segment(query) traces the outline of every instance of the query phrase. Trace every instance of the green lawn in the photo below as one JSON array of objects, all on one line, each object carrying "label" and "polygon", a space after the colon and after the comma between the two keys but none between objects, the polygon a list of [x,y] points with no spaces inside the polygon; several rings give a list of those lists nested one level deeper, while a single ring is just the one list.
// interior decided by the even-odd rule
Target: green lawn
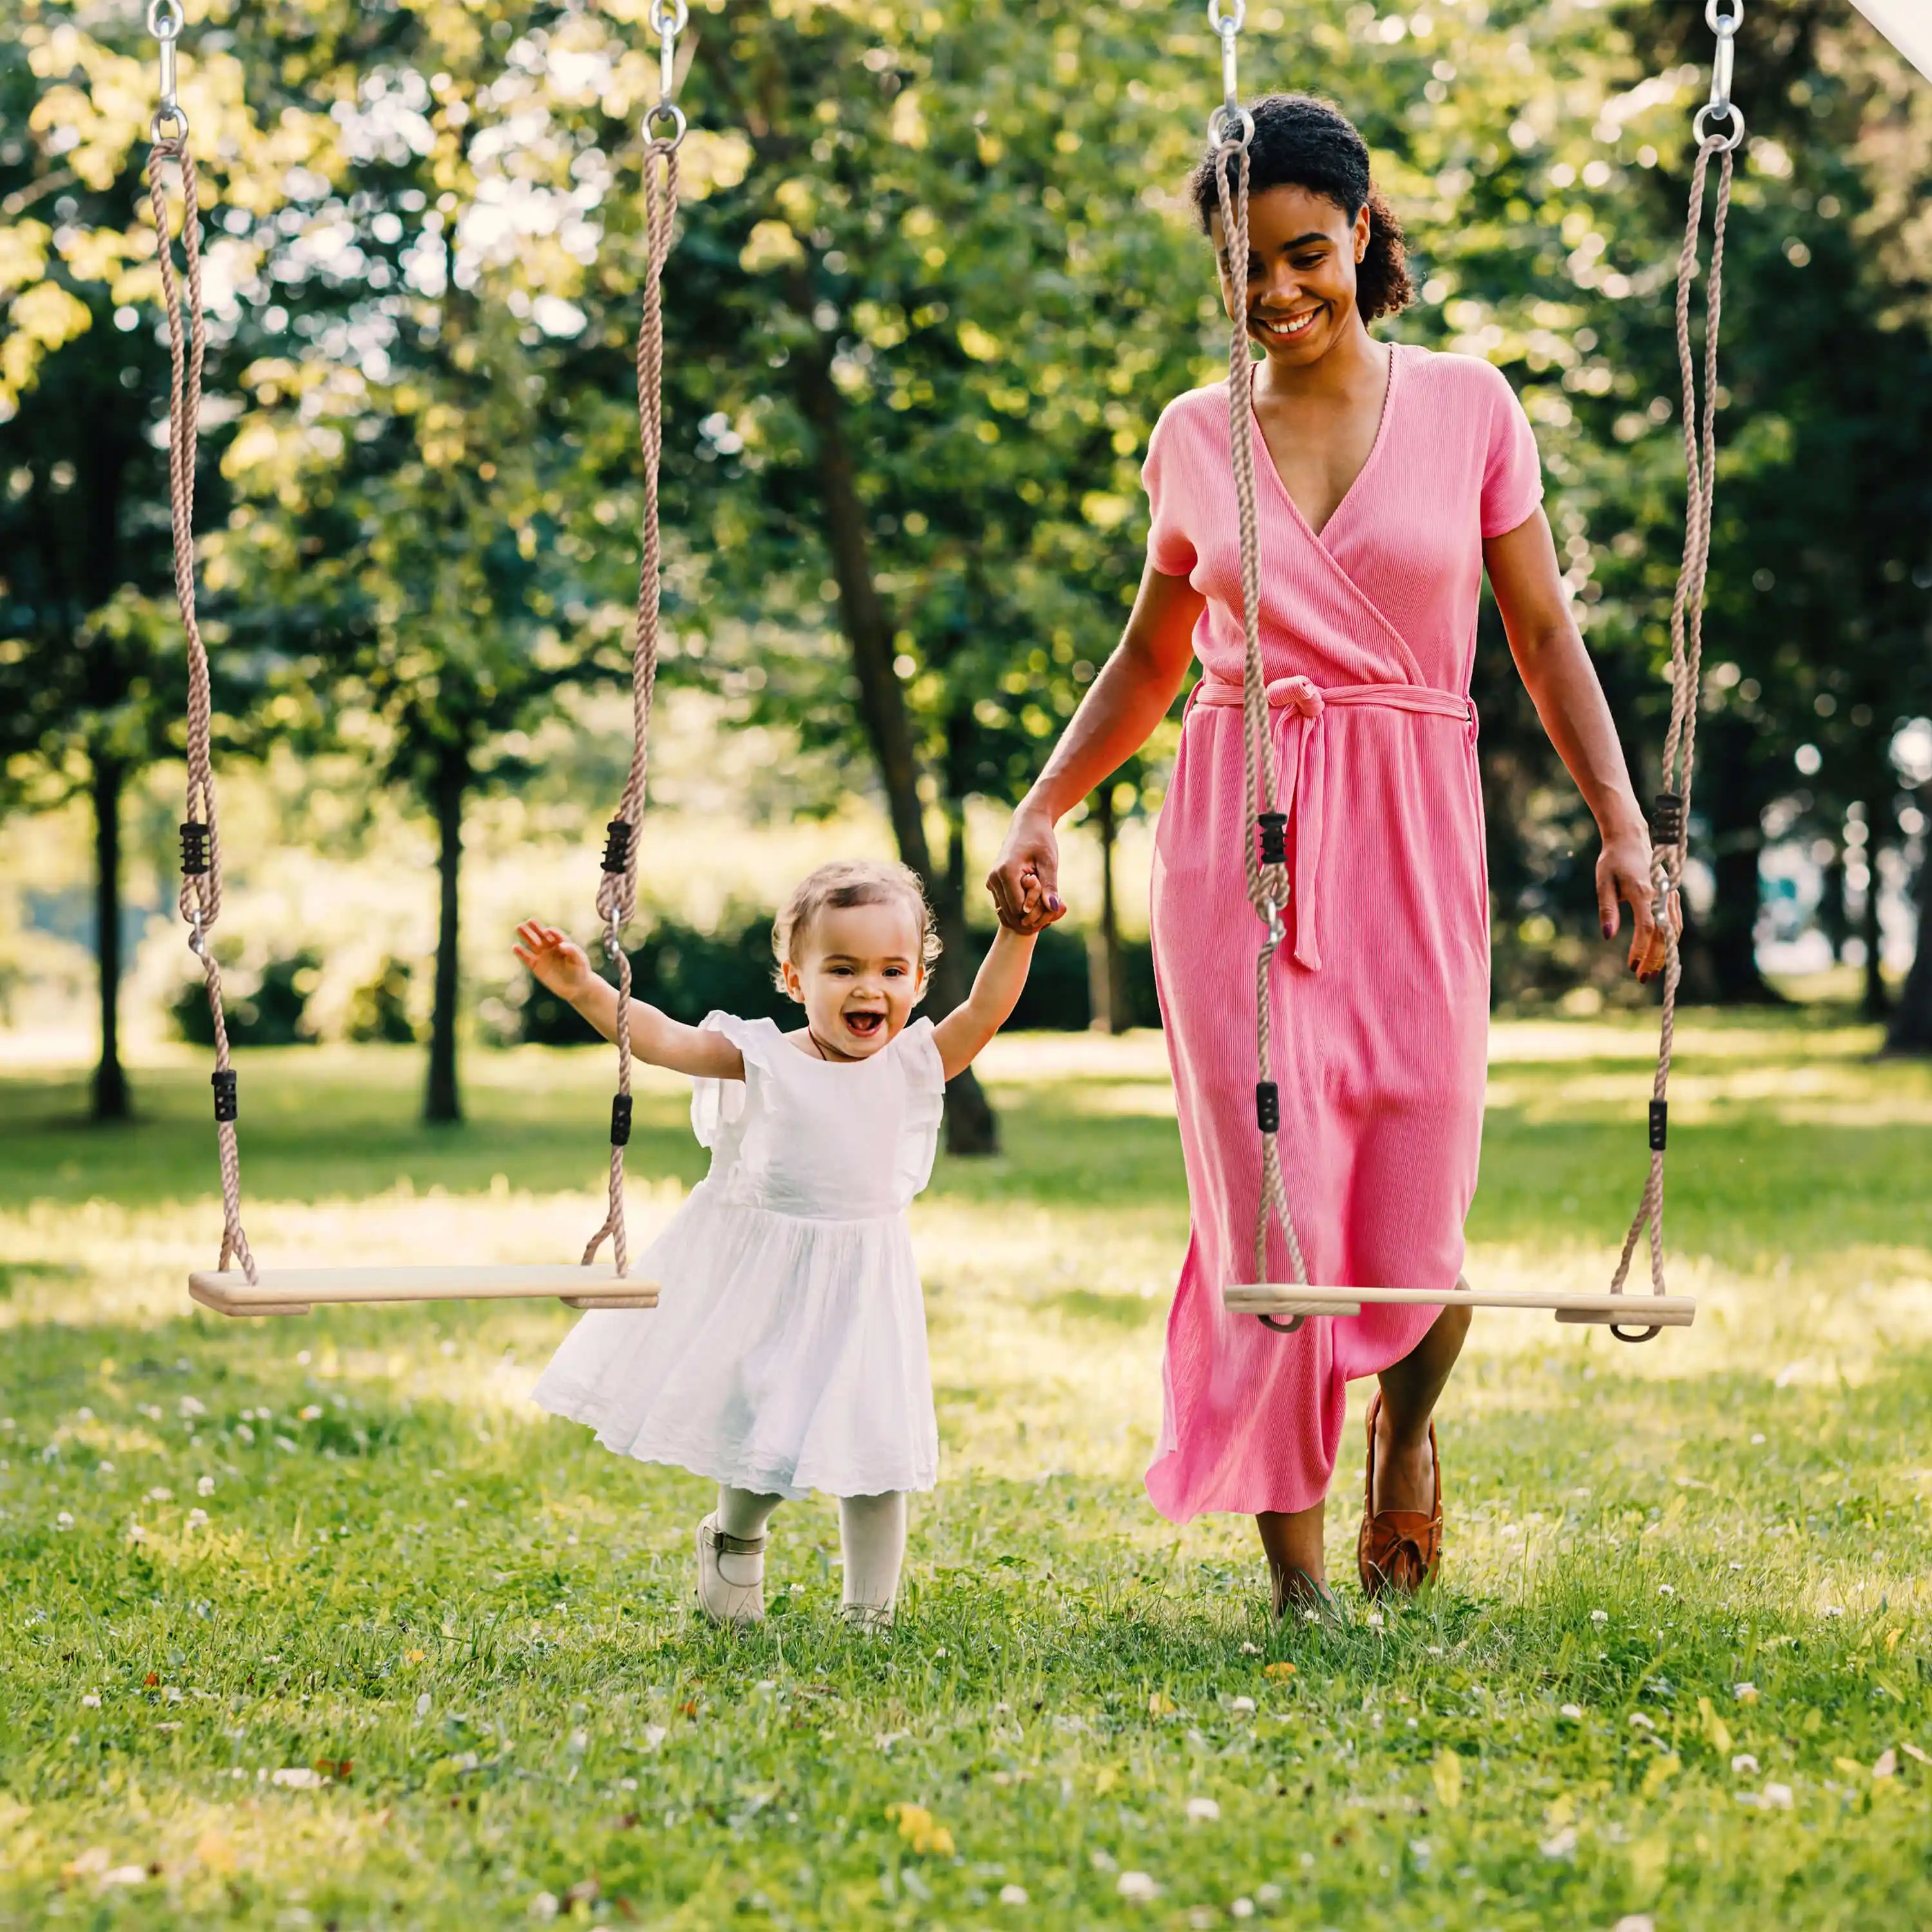
[{"label": "green lawn", "polygon": [[[523,1396],[570,1316],[548,1305],[350,1312],[249,1325],[190,1310],[182,1278],[213,1261],[220,1227],[205,1070],[184,1056],[138,1070],[139,1126],[85,1129],[81,1072],[0,1072],[0,1916],[6,1926],[764,1926],[1446,1928],[1912,1927],[1932,1920],[1932,1666],[1925,1651],[1932,1439],[1932,1068],[1871,1061],[1872,1035],[1818,1018],[1689,1018],[1680,1031],[1670,1183],[1673,1288],[1701,1296],[1698,1326],[1639,1348],[1526,1316],[1484,1318],[1443,1411],[1448,1553],[1433,1597],[1373,1619],[1352,1586],[1360,1423],[1346,1436],[1330,1546],[1353,1621],[1342,1630],[1269,1624],[1250,1524],[1210,1518],[1178,1532],[1152,1514],[1138,1484],[1158,1418],[1160,1319],[1186,1233],[1177,1142],[1157,1040],[1013,1039],[988,1057],[1009,1151],[996,1162],[945,1164],[917,1210],[946,1458],[943,1486],[917,1508],[900,1628],[882,1641],[838,1628],[836,1516],[816,1502],[778,1518],[767,1629],[734,1640],[704,1627],[689,1606],[689,1538],[707,1492],[684,1474],[621,1464]],[[242,1139],[250,1233],[266,1261],[572,1258],[597,1220],[609,1064],[603,1054],[472,1055],[466,1129],[419,1128],[414,1055],[332,1050],[244,1058]],[[1471,1272],[1497,1283],[1601,1282],[1642,1179],[1649,1034],[1611,1021],[1499,1028]],[[676,1082],[640,1095],[632,1200],[640,1237],[701,1169]]]}]

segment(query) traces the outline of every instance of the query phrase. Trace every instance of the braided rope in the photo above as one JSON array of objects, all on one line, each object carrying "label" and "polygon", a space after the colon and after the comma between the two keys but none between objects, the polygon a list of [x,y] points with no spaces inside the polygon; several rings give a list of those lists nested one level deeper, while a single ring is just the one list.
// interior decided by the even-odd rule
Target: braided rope
[{"label": "braided rope", "polygon": [[[649,730],[659,652],[661,542],[658,477],[662,445],[663,272],[673,239],[679,192],[676,139],[650,139],[644,155],[646,268],[636,356],[640,442],[644,476],[642,544],[632,670],[633,739],[632,758],[616,818],[629,829],[622,868],[602,874],[596,902],[604,927],[606,952],[617,976],[616,1040],[620,1095],[627,1102],[632,1093],[631,964],[622,944],[622,929],[635,913],[638,856],[637,831],[645,802]],[[616,1274],[628,1273],[628,1252],[624,1214],[625,1146],[614,1136],[610,1162],[607,1216],[585,1249],[583,1262],[588,1266],[607,1237],[611,1239]]]},{"label": "braided rope", "polygon": [[[232,1070],[220,975],[211,938],[223,900],[221,860],[211,742],[212,704],[208,661],[196,617],[193,522],[199,421],[206,344],[196,169],[184,133],[152,145],[148,169],[151,206],[169,331],[171,361],[169,448],[173,567],[176,595],[185,638],[188,670],[187,817],[206,826],[208,870],[201,875],[184,874],[178,902],[182,916],[193,928],[188,944],[202,964],[213,1024],[218,1077]],[[242,1223],[238,1150],[234,1122],[217,1120],[224,1222],[220,1267],[238,1258],[250,1284],[258,1282],[258,1270]],[[186,334],[173,257],[161,163],[170,158],[180,166],[183,203],[182,239],[192,335]]]},{"label": "braided rope", "polygon": [[[1672,714],[1663,758],[1663,783],[1682,800],[1676,838],[1652,850],[1652,886],[1666,947],[1665,980],[1653,1100],[1665,1102],[1674,1046],[1675,1011],[1682,971],[1680,948],[1672,914],[1678,898],[1687,855],[1701,667],[1703,616],[1714,514],[1714,437],[1724,238],[1732,183],[1732,154],[1720,140],[1706,137],[1700,144],[1694,170],[1676,289],[1676,328],[1683,392],[1682,411],[1688,494],[1685,541],[1672,614]],[[1652,1150],[1647,1180],[1613,1276],[1611,1292],[1622,1294],[1638,1241],[1648,1228],[1652,1279],[1656,1294],[1666,1293],[1663,1240],[1664,1150]],[[1700,418],[1690,313],[1710,156],[1721,154],[1706,308],[1702,402]],[[1651,1339],[1660,1331],[1654,1326],[1632,1334],[1613,1325],[1618,1339],[1634,1342]]]},{"label": "braided rope", "polygon": [[[1291,890],[1286,866],[1262,864],[1259,847],[1260,814],[1274,809],[1276,787],[1259,624],[1260,575],[1252,395],[1253,366],[1246,322],[1245,290],[1249,244],[1250,158],[1245,141],[1231,139],[1217,149],[1214,159],[1216,187],[1228,248],[1232,290],[1228,388],[1233,478],[1238,512],[1244,640],[1243,688],[1244,782],[1246,804],[1244,857],[1248,897],[1266,928],[1256,968],[1258,1080],[1272,1078],[1271,964],[1286,934],[1282,915]],[[1261,1186],[1257,1208],[1254,1280],[1264,1282],[1268,1277],[1268,1242],[1270,1218],[1278,1221],[1285,1237],[1296,1283],[1306,1286],[1308,1276],[1283,1178],[1277,1132],[1262,1132]]]}]

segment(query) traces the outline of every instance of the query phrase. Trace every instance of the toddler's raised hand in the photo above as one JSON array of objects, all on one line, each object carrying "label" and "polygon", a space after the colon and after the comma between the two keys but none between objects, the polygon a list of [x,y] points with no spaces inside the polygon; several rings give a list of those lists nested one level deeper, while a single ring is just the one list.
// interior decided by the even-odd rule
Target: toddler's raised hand
[{"label": "toddler's raised hand", "polygon": [[513,948],[516,956],[538,982],[566,1001],[573,1004],[596,979],[584,950],[562,932],[533,921],[525,921],[518,928],[518,939]]}]

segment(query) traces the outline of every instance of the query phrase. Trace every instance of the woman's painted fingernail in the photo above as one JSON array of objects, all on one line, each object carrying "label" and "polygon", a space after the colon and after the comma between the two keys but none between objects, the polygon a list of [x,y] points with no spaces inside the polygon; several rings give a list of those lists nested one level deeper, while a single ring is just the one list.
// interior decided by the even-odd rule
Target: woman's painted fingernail
[{"label": "woman's painted fingernail", "polygon": [[1057,914],[1064,910],[1062,902],[1058,895],[1049,892],[1046,902],[1048,910]]},{"label": "woman's painted fingernail", "polygon": [[1615,928],[1612,922],[1604,919],[1601,922],[1601,928],[1603,936],[1606,940],[1612,939],[1615,934]]}]

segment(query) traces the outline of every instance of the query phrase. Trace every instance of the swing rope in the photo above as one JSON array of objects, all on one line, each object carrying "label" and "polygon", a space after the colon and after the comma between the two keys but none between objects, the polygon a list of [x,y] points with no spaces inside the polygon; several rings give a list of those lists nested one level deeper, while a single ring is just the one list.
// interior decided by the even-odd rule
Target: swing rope
[{"label": "swing rope", "polygon": [[[1208,17],[1222,44],[1224,100],[1210,120],[1216,194],[1226,243],[1232,296],[1228,382],[1231,453],[1238,516],[1244,645],[1242,694],[1245,799],[1244,866],[1248,897],[1265,929],[1256,961],[1256,1114],[1262,1147],[1252,1280],[1268,1280],[1270,1221],[1281,1226],[1296,1284],[1306,1286],[1309,1276],[1288,1199],[1279,1144],[1280,1091],[1272,1077],[1271,968],[1287,932],[1282,914],[1290,897],[1284,816],[1276,810],[1276,773],[1270,736],[1266,674],[1259,637],[1260,573],[1252,407],[1253,362],[1247,332],[1245,295],[1249,244],[1250,153],[1254,122],[1238,100],[1235,47],[1245,9],[1240,0],[1223,14],[1221,0],[1209,0]],[[1270,1326],[1292,1330],[1304,1318],[1298,1316],[1285,1324],[1262,1318]]]},{"label": "swing rope", "polygon": [[[175,590],[185,640],[188,682],[186,734],[187,813],[181,829],[183,877],[178,903],[204,976],[214,1040],[215,1070],[212,1077],[224,1207],[220,1270],[238,1259],[250,1285],[258,1282],[259,1271],[241,1219],[237,1076],[232,1066],[220,974],[212,938],[222,904],[222,866],[212,747],[212,699],[208,654],[197,622],[193,527],[198,436],[206,343],[197,171],[188,144],[190,125],[176,98],[176,44],[184,21],[178,0],[158,0],[149,12],[149,28],[161,46],[161,99],[150,128],[149,199],[170,344],[169,469]],[[184,326],[181,290],[173,259],[163,164],[171,159],[179,166],[182,198],[181,236],[189,321]]]},{"label": "swing rope", "polygon": [[[1730,43],[1742,13],[1741,1],[1723,16],[1712,0],[1713,20],[1720,36],[1720,54],[1712,103],[1696,118],[1698,142],[1676,288],[1676,330],[1681,376],[1687,485],[1686,535],[1672,611],[1671,716],[1662,760],[1664,788],[1654,802],[1652,882],[1657,920],[1665,940],[1666,959],[1659,1048],[1649,1112],[1650,1162],[1647,1180],[1614,1274],[1610,1292],[1622,1294],[1638,1242],[1647,1229],[1654,1292],[1666,1294],[1663,1234],[1664,1157],[1667,1138],[1667,1095],[1682,961],[1672,914],[1679,899],[1688,846],[1700,677],[1702,625],[1714,502],[1714,440],[1724,240],[1733,178],[1733,152],[1743,136],[1743,118],[1728,98]],[[1710,268],[1706,287],[1701,418],[1690,326],[1690,285],[1695,278],[1709,163],[1714,153],[1720,157]],[[1618,1340],[1633,1342],[1650,1340],[1660,1331],[1654,1326],[1632,1332],[1613,1324]],[[1723,136],[1710,133],[1708,123],[1717,110],[1729,113],[1731,131]]]},{"label": "swing rope", "polygon": [[[649,730],[659,654],[661,551],[659,472],[662,446],[663,272],[672,243],[678,202],[678,148],[686,133],[686,117],[670,98],[674,78],[675,36],[688,20],[686,0],[652,0],[650,22],[661,38],[662,98],[646,116],[643,182],[646,224],[646,272],[636,356],[638,418],[644,484],[640,565],[632,662],[632,751],[628,771],[615,817],[609,822],[596,904],[604,924],[605,953],[616,976],[618,1089],[612,1103],[607,1215],[583,1253],[587,1266],[609,1238],[617,1275],[628,1273],[628,1252],[624,1210],[625,1157],[632,1118],[632,968],[622,934],[635,913],[638,866],[637,832],[646,798]],[[650,130],[662,119],[673,131],[661,136]]]}]

